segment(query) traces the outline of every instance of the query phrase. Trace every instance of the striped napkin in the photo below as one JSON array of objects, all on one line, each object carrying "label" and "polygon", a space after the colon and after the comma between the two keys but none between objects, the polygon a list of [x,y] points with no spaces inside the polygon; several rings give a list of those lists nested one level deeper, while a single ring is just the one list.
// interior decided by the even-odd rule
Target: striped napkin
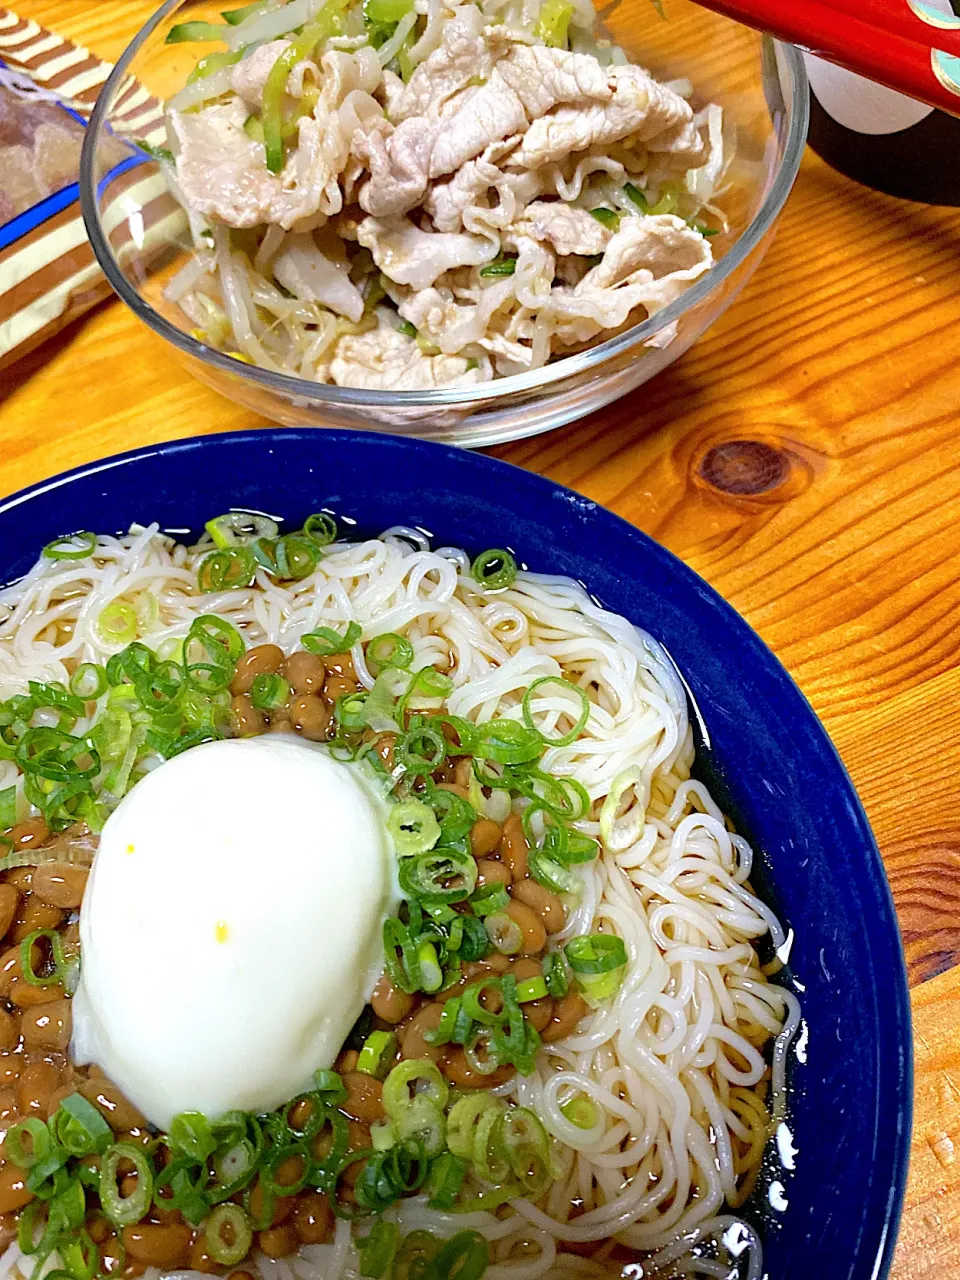
[{"label": "striped napkin", "polygon": [[[110,293],[86,237],[79,205],[79,156],[90,113],[113,65],[10,10],[0,6],[0,369],[13,362]],[[116,98],[111,117],[112,136],[103,143],[100,168],[108,167],[103,195],[104,222],[122,266],[139,268],[181,215],[154,163],[136,144],[142,140],[160,146],[165,140],[161,104],[131,77]]]}]

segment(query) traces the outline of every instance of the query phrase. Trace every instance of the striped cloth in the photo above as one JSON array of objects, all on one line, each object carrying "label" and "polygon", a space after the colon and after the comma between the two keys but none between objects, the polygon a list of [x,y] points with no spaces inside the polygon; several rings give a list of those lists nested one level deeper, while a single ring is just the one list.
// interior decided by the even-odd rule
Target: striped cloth
[{"label": "striped cloth", "polygon": [[[0,369],[26,353],[109,293],[109,287],[97,264],[87,239],[79,207],[79,187],[76,181],[0,226]],[[161,103],[130,76],[123,84],[111,113],[119,159],[107,176],[102,200],[103,222],[122,267],[133,274],[141,273],[158,246],[178,231],[183,215],[153,163],[132,144],[135,139],[161,145],[165,142]],[[113,65],[4,7],[0,7],[0,66],[17,78],[29,77],[44,100],[56,98],[66,114],[84,126]]]}]

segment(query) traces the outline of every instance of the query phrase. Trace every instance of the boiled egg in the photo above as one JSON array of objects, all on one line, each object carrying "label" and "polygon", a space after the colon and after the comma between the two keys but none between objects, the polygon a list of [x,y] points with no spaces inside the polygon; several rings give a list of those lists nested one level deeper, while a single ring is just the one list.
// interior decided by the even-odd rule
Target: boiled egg
[{"label": "boiled egg", "polygon": [[331,1066],[383,968],[382,922],[395,900],[394,860],[381,803],[354,766],[336,761],[325,748],[284,734],[202,744],[168,761],[139,781],[106,822],[80,914],[81,978],[74,1000],[73,1059],[96,1064],[154,1124],[164,1129],[180,1110],[199,1110],[213,1118],[233,1109],[268,1112],[308,1087],[314,1070]]}]

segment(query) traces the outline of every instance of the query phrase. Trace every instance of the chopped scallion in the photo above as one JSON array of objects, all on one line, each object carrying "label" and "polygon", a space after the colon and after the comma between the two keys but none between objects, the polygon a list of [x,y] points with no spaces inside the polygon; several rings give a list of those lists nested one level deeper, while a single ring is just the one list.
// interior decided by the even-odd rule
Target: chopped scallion
[{"label": "chopped scallion", "polygon": [[89,558],[97,546],[97,535],[88,531],[84,531],[75,534],[65,535],[50,542],[43,548],[42,555],[48,559],[68,561],[77,561]]},{"label": "chopped scallion", "polygon": [[237,1265],[247,1254],[252,1242],[252,1231],[249,1219],[240,1206],[232,1203],[225,1203],[217,1206],[207,1219],[204,1230],[204,1238],[209,1253],[218,1264],[229,1267]]},{"label": "chopped scallion", "polygon": [[290,683],[277,673],[266,673],[260,672],[254,678],[250,692],[250,699],[254,708],[265,711],[276,711],[288,704],[292,695]]},{"label": "chopped scallion", "polygon": [[471,577],[485,590],[503,590],[512,585],[515,580],[517,572],[517,563],[511,552],[501,548],[494,548],[481,552],[473,561],[471,567]]},{"label": "chopped scallion", "polygon": [[398,856],[405,857],[422,854],[432,849],[440,837],[441,829],[433,809],[415,797],[396,803],[390,812],[387,823]]}]

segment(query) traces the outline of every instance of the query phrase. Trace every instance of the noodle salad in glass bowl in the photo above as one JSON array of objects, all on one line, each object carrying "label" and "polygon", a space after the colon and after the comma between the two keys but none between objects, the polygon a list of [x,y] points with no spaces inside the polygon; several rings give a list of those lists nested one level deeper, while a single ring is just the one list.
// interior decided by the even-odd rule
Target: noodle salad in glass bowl
[{"label": "noodle salad in glass bowl", "polygon": [[[545,430],[598,407],[649,378],[681,354],[729,303],[754,268],[795,176],[807,127],[803,72],[798,56],[684,0],[673,0],[667,18],[627,0],[597,16],[587,0],[483,0],[482,4],[415,0],[266,0],[221,14],[211,5],[170,1],[158,12],[121,58],[99,101],[86,142],[82,172],[84,214],[95,251],[116,290],[147,323],[174,344],[197,374],[240,401],[281,421],[366,426],[477,445]],[[163,103],[125,100],[131,72],[164,96]],[[129,142],[128,161],[109,169],[107,133]]]}]

